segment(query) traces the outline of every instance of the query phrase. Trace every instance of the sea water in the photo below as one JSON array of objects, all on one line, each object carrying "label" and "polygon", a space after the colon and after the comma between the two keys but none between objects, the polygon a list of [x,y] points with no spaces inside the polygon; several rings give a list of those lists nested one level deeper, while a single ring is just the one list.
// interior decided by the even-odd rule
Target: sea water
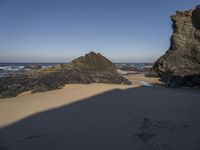
[{"label": "sea water", "polygon": [[47,67],[49,67],[53,65],[59,64],[61,63],[0,63],[0,77],[5,77],[16,74],[27,71],[31,70],[31,66],[41,66],[42,68]]},{"label": "sea water", "polygon": [[[59,64],[64,64],[62,63],[0,63],[0,77],[5,77],[13,75],[20,73],[24,73],[23,72],[31,70],[31,66],[41,66],[42,68],[47,67],[48,67]],[[153,65],[150,63],[115,63],[116,67],[117,65],[118,70],[118,72],[120,68],[125,66],[129,66],[141,68],[151,66]]]}]

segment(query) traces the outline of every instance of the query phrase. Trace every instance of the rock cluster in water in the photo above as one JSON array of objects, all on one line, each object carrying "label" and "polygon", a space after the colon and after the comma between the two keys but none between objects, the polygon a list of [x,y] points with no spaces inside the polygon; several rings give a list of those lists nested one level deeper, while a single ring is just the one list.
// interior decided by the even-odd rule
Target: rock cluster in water
[{"label": "rock cluster in water", "polygon": [[166,82],[168,86],[173,87],[187,86],[190,87],[200,86],[200,6],[198,6],[193,10],[181,12],[177,10],[176,15],[172,16],[171,19],[173,23],[172,27],[173,29],[173,33],[171,37],[171,45],[168,51],[155,62],[153,68],[154,73],[155,73],[162,78],[162,80]]},{"label": "rock cluster in water", "polygon": [[99,53],[90,52],[90,53],[85,55],[84,57],[80,57],[74,60],[68,64],[63,64],[57,65],[47,68],[42,68],[31,73],[27,74],[12,76],[8,77],[0,78],[0,96],[1,98],[17,96],[19,94],[26,91],[32,91],[32,93],[37,92],[42,92],[62,88],[65,84],[74,83],[81,83],[85,84],[92,83],[102,83],[125,84],[130,84],[132,83],[117,73],[117,69],[113,63]]}]

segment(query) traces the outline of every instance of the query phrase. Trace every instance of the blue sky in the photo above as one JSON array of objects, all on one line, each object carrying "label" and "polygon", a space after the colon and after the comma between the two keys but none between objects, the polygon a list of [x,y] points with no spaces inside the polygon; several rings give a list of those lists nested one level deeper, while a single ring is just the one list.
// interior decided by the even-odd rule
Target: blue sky
[{"label": "blue sky", "polygon": [[115,62],[153,62],[168,49],[171,33],[172,33],[170,16],[174,14],[176,10],[184,10],[193,9],[196,5],[200,4],[200,0],[0,0],[0,62],[66,62],[71,60],[71,59],[84,54],[90,51],[95,51],[101,53]]}]

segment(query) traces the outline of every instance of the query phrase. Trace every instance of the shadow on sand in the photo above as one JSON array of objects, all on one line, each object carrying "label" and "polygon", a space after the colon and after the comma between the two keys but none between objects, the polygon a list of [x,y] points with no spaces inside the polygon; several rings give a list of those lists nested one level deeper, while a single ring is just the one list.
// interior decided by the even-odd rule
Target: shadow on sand
[{"label": "shadow on sand", "polygon": [[0,149],[33,150],[63,150],[61,149],[77,150],[81,149],[88,150],[130,150],[150,149],[169,150],[179,150],[177,149],[186,150],[191,149],[193,150],[200,149],[200,108],[200,95],[199,91],[194,90],[176,89],[170,89],[162,87],[147,87],[143,86],[141,87],[124,90],[117,89],[88,98],[83,101],[73,103],[59,108],[53,109],[33,115],[17,122],[7,127],[0,129]]}]

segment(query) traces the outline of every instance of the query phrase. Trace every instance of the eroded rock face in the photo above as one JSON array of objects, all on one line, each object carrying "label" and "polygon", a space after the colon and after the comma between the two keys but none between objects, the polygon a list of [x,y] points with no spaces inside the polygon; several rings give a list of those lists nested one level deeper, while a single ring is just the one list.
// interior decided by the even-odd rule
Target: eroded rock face
[{"label": "eroded rock face", "polygon": [[200,85],[200,29],[200,6],[197,6],[196,9],[188,11],[183,12],[177,11],[175,15],[171,17],[171,19],[173,23],[172,27],[173,29],[173,33],[171,37],[171,45],[169,49],[166,53],[166,54],[162,56],[154,63],[153,70],[154,71],[166,82],[167,82],[168,86],[176,87],[181,86],[189,86],[191,87]]},{"label": "eroded rock face", "polygon": [[0,98],[11,97],[16,96],[22,92],[28,91],[37,92],[41,92],[58,89],[62,88],[65,84],[74,83],[81,83],[85,84],[92,83],[101,83],[124,84],[130,84],[132,83],[117,73],[115,65],[102,55],[98,53],[90,52],[92,53],[87,54],[83,57],[80,57],[72,61],[71,63],[67,64],[56,65],[49,68],[43,68],[29,74],[19,75],[8,77],[0,78]]}]

